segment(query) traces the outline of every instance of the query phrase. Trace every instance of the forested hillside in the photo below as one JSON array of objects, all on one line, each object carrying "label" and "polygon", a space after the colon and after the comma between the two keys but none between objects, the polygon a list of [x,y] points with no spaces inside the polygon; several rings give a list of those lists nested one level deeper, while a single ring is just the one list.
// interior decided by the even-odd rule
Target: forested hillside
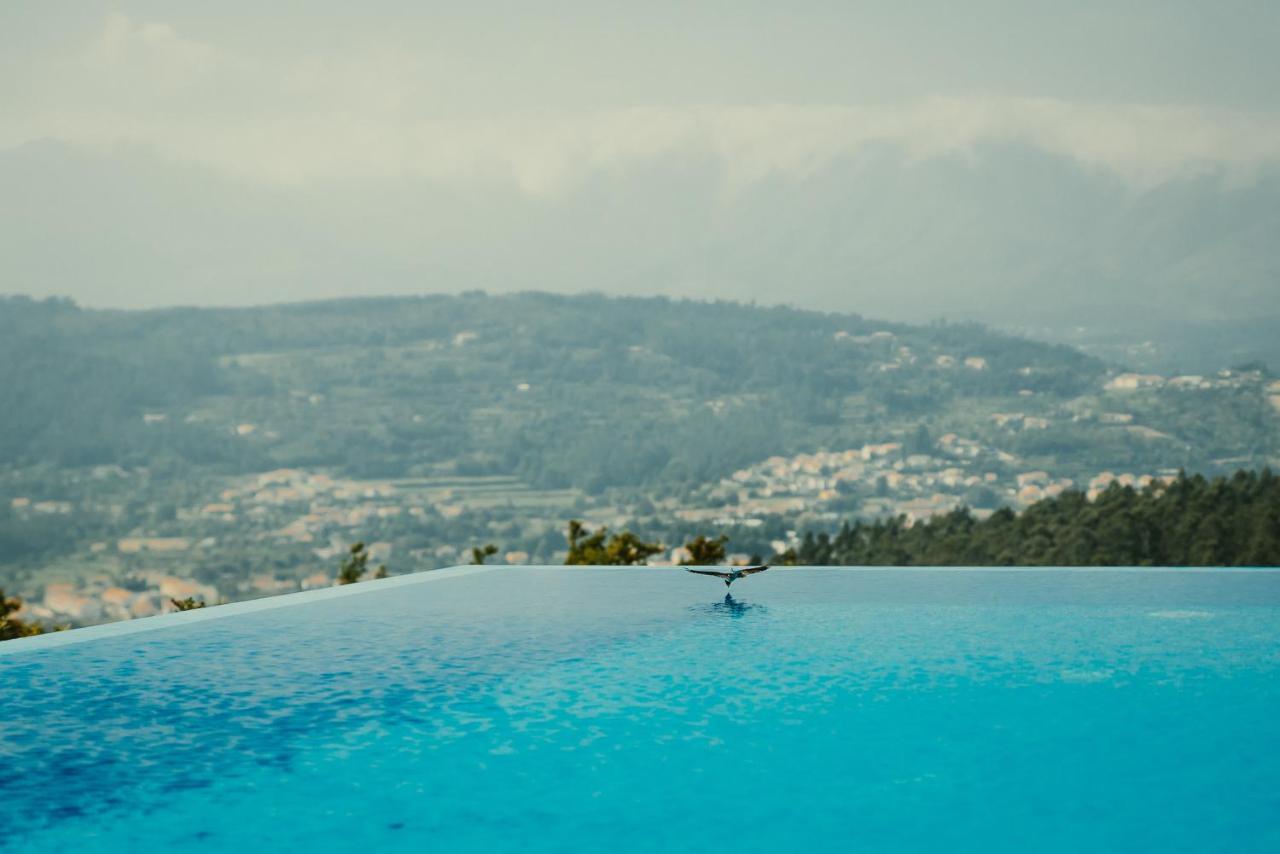
[{"label": "forested hillside", "polygon": [[[294,465],[328,465],[355,476],[394,476],[446,467],[459,472],[516,474],[538,485],[612,486],[706,479],[772,454],[821,446],[849,433],[872,438],[871,426],[944,416],[958,401],[1012,397],[1022,389],[1060,401],[1095,386],[1105,366],[1076,352],[998,335],[974,326],[905,327],[844,315],[653,299],[568,298],[539,294],[499,297],[471,296],[334,302],[239,310],[89,311],[65,302],[0,301],[0,385],[22,403],[0,420],[0,460],[20,464],[51,461],[63,466],[153,464],[158,457],[235,472]],[[939,368],[935,358],[986,360],[981,371]],[[252,437],[234,434],[243,422],[255,426]]]}]

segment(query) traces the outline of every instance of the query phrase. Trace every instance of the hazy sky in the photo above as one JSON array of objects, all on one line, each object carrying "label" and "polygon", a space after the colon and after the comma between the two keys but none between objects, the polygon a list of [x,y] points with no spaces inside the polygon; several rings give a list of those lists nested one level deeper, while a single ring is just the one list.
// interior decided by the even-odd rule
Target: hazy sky
[{"label": "hazy sky", "polygon": [[[88,304],[139,305],[257,301],[361,293],[455,290],[473,285],[576,289],[586,277],[598,289],[732,297],[743,228],[723,221],[762,214],[741,200],[772,182],[803,186],[835,165],[891,145],[910,165],[1015,144],[1076,165],[1087,182],[1106,181],[1109,193],[1147,193],[1208,174],[1230,193],[1258,186],[1280,163],[1280,4],[1180,2],[606,3],[528,3],[328,2],[42,2],[0,6],[0,175],[21,176],[23,191],[0,196],[0,220],[22,232],[7,245],[0,292],[70,293]],[[506,220],[512,210],[563,236],[579,231],[585,193],[605,193],[611,205],[665,220],[689,215],[688,187],[666,166],[697,161],[707,198],[699,222],[654,236],[663,262],[646,284],[643,241],[619,249],[617,284],[600,262],[578,277],[563,259],[547,269],[525,260],[505,271],[491,261],[526,230]],[[350,270],[366,261],[371,275],[308,280],[308,266],[282,261],[235,229],[246,221],[296,254],[309,240],[340,238]],[[443,250],[437,241],[460,195],[467,200],[468,254]],[[388,234],[384,220],[358,213],[382,207],[431,223],[431,235]],[[124,178],[60,202],[65,177],[83,169]],[[824,248],[770,274],[831,279]],[[157,233],[164,246],[115,234],[157,229],[166,209],[192,233]],[[829,306],[895,311],[882,294],[862,294]],[[674,190],[642,177],[661,162]],[[893,234],[911,233],[919,211],[907,211]],[[769,290],[757,281],[742,296],[769,299]],[[875,268],[879,283],[894,277],[894,261]],[[827,225],[791,218],[774,230]],[[140,213],[135,195],[158,199],[154,210]],[[243,263],[210,265],[219,252]],[[1275,273],[1270,258],[1252,266]],[[862,179],[847,192],[868,193]]]}]

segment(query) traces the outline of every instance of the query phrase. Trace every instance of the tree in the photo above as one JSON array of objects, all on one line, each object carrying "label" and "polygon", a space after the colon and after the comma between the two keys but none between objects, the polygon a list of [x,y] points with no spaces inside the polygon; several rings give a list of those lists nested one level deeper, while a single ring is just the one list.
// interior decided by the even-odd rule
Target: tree
[{"label": "tree", "polygon": [[684,548],[689,552],[688,565],[719,565],[725,560],[726,554],[725,546],[729,539],[727,535],[722,535],[712,540],[703,535],[699,535],[685,544]]},{"label": "tree", "polygon": [[[369,554],[363,542],[357,542],[350,547],[350,553],[340,568],[337,579],[340,586],[357,582],[366,574]],[[386,578],[386,566],[380,564],[374,578]]]},{"label": "tree", "polygon": [[22,608],[22,600],[17,597],[6,597],[4,591],[0,588],[0,640],[7,640],[36,635],[44,633],[44,628],[38,624],[20,620],[11,616]]},{"label": "tree", "polygon": [[480,547],[474,547],[471,549],[472,555],[472,565],[486,565],[487,558],[497,553],[498,549],[496,545],[490,543]]},{"label": "tree", "polygon": [[570,520],[567,537],[570,546],[565,565],[641,565],[649,556],[662,552],[665,547],[659,543],[646,543],[629,530],[609,536],[607,526],[589,534],[584,525],[577,520]]}]

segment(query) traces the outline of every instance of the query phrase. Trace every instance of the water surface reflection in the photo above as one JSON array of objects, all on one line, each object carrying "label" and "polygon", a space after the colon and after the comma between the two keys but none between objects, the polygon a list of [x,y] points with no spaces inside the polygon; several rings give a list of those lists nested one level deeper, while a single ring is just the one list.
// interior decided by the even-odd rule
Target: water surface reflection
[{"label": "water surface reflection", "polygon": [[749,613],[760,614],[767,613],[767,609],[764,605],[742,602],[734,598],[727,592],[723,600],[703,605],[692,606],[691,610],[714,616],[723,616],[733,619],[740,619]]}]

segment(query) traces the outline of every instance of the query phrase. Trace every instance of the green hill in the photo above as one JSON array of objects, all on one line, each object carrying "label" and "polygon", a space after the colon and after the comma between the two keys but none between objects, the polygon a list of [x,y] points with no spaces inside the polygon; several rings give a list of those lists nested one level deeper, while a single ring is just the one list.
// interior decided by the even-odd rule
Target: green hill
[{"label": "green hill", "polygon": [[[0,304],[0,383],[21,406],[12,408],[0,427],[0,459],[19,465],[51,460],[63,466],[152,464],[159,457],[236,472],[295,465],[332,466],[356,476],[397,476],[452,471],[518,475],[538,485],[589,488],[706,479],[765,456],[874,438],[926,418],[948,422],[975,403],[991,407],[1025,389],[1056,402],[1083,394],[1098,384],[1104,364],[1065,348],[1039,345],[970,326],[907,327],[850,316],[730,304],[534,294],[495,297],[471,296],[346,301],[235,310],[91,311],[64,302],[9,299]],[[938,367],[939,357],[985,359],[984,371]],[[255,425],[248,437],[234,435],[239,424]]]}]

